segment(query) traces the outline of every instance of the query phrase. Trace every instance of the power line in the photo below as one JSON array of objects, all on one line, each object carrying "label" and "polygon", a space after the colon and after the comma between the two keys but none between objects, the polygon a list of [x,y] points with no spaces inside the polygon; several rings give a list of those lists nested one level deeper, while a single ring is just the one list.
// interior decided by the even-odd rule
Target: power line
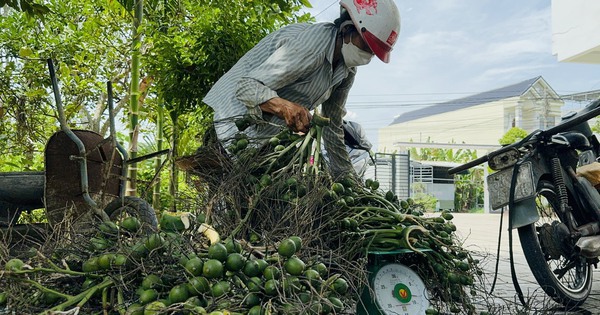
[{"label": "power line", "polygon": [[[475,105],[484,105],[493,101],[495,107],[499,103],[512,103],[514,102],[506,99],[498,99],[495,97],[482,97],[480,98],[470,98],[467,100],[464,99],[448,100],[433,99],[429,100],[403,101],[349,101],[346,103],[346,107],[349,108],[365,106],[390,107],[432,106],[441,105],[452,107]],[[544,97],[528,97],[526,98],[520,98],[520,100],[529,101],[534,101],[551,100],[560,101],[560,98]]]},{"label": "power line", "polygon": [[[423,118],[430,117],[436,115],[424,115],[420,117],[416,117],[412,120],[408,122],[416,124],[444,123],[454,121],[456,119],[442,119],[422,121],[417,121]],[[394,119],[386,118],[384,119],[380,119],[365,121],[360,122],[362,123],[374,123],[388,121],[392,121]],[[532,109],[523,109],[522,114],[526,116],[531,116],[527,114],[536,114],[538,111],[534,108]],[[536,121],[536,117],[523,117],[521,121],[524,122],[531,122]],[[476,115],[467,116],[463,117],[464,121],[473,119],[476,120],[480,118],[480,117]]]},{"label": "power line", "polygon": [[[489,123],[497,120],[497,118],[483,120],[478,116],[470,116],[460,120],[466,122],[465,124],[459,126],[455,125],[445,129],[439,129],[439,125],[443,125],[449,123],[456,122],[456,119],[442,119],[423,121],[415,121],[409,122],[413,128],[417,129],[430,131],[435,130],[436,133],[443,133],[460,129],[460,133],[471,130],[481,130],[473,127],[484,125],[488,125]],[[364,127],[365,123],[370,125],[386,121],[384,120],[370,120],[372,121],[365,122],[361,122],[365,131],[375,131],[379,132],[384,128],[395,126],[393,124],[383,125],[380,127]],[[521,118],[521,125],[536,125],[540,122],[538,117]],[[527,110],[523,113],[525,114],[534,112],[534,110]],[[473,123],[474,119],[478,122]],[[504,125],[505,121],[500,124]],[[391,129],[389,132],[393,132]]]},{"label": "power line", "polygon": [[354,97],[364,97],[395,96],[405,96],[436,95],[476,95],[481,93],[479,92],[428,92],[426,93],[405,93],[373,94],[352,94],[349,96]]},{"label": "power line", "polygon": [[339,1],[337,0],[334,1],[324,9],[320,12],[318,14],[314,15],[315,18],[323,13],[336,3]]},{"label": "power line", "polygon": [[[497,90],[492,90],[483,92],[479,91],[472,91],[450,92],[434,92],[412,93],[388,93],[366,94],[355,94],[353,93],[349,96],[366,97],[389,96],[408,96],[431,95],[470,95],[475,96],[480,94],[483,95],[495,92]],[[561,91],[555,90],[558,94],[562,96],[568,96],[572,94],[583,93],[580,91],[563,91],[560,94]],[[521,92],[521,89],[516,89],[514,90],[502,90],[505,92]]]}]

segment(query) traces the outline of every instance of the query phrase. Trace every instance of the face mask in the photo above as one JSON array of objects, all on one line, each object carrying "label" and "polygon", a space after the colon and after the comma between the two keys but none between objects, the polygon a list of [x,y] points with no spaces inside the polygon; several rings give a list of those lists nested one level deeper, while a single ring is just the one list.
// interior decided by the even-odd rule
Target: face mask
[{"label": "face mask", "polygon": [[353,44],[351,39],[349,43],[343,43],[341,50],[342,55],[345,63],[347,67],[354,67],[368,64],[371,60],[374,55],[361,49]]}]

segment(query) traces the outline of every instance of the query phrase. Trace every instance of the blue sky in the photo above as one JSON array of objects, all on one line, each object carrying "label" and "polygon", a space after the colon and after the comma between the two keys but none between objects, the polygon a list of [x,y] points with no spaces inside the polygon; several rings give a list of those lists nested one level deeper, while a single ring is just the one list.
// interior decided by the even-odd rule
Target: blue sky
[{"label": "blue sky", "polygon": [[[495,1],[491,0],[396,0],[401,16],[401,28],[400,35],[392,53],[390,64],[385,64],[374,57],[370,64],[359,68],[356,80],[347,103],[348,119],[361,123],[377,150],[377,129],[390,124],[395,116],[409,110],[506,86],[539,76],[543,77],[559,95],[600,89],[600,65],[557,62],[556,56],[552,55],[552,36],[550,0]],[[339,14],[339,0],[311,0],[313,8],[308,10],[320,21],[333,21]]]}]

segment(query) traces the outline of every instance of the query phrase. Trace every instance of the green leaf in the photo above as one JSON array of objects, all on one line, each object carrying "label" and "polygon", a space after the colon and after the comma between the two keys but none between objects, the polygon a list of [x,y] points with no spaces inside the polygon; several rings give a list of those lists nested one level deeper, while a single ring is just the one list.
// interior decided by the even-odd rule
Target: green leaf
[{"label": "green leaf", "polygon": [[128,11],[132,11],[134,6],[134,0],[118,0],[119,3]]},{"label": "green leaf", "polygon": [[40,4],[34,3],[33,2],[31,6],[32,10],[32,14],[43,18],[44,15],[50,12],[50,10],[47,6]]},{"label": "green leaf", "polygon": [[19,50],[19,56],[22,58],[26,58],[31,56],[32,54],[33,56],[33,50],[31,48],[27,47],[21,47]]},{"label": "green leaf", "polygon": [[300,3],[304,6],[308,8],[312,8],[312,6],[309,0],[300,0]]}]

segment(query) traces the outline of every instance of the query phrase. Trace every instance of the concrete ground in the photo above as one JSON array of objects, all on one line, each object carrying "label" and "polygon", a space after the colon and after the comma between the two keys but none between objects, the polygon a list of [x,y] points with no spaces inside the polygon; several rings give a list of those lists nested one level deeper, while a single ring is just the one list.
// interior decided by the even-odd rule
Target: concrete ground
[{"label": "concrete ground", "polygon": [[[474,214],[454,213],[454,223],[457,227],[457,234],[464,242],[463,247],[470,250],[481,259],[481,265],[485,271],[485,282],[484,287],[489,292],[495,274],[496,258],[499,257],[498,274],[494,290],[481,304],[483,309],[488,308],[492,314],[600,314],[600,283],[594,283],[592,293],[581,308],[574,310],[566,310],[549,299],[539,286],[530,270],[524,257],[516,230],[513,233],[513,252],[516,272],[520,286],[529,305],[528,309],[524,308],[519,301],[511,276],[510,266],[507,224],[508,215],[496,213],[490,214]],[[500,220],[503,216],[502,235],[499,254],[497,256]],[[594,270],[594,279],[600,279],[600,270]]]}]

